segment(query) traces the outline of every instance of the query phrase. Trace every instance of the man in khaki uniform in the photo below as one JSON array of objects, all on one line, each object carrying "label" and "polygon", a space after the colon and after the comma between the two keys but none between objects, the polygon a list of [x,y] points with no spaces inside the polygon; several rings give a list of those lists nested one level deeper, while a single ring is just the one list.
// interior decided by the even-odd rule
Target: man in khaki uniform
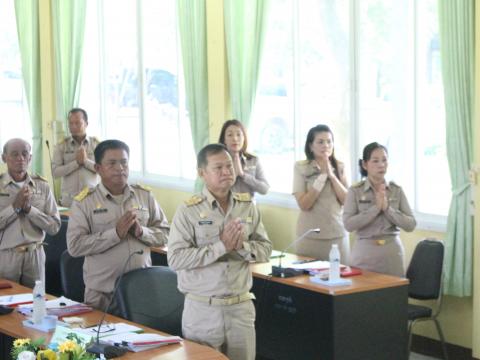
[{"label": "man in khaki uniform", "polygon": [[212,144],[203,148],[199,153],[197,159],[199,176],[205,181],[205,187],[201,194],[195,195],[177,210],[172,225],[168,246],[168,265],[178,273],[178,289],[186,295],[182,324],[182,330],[185,338],[208,345],[223,352],[232,360],[244,360],[255,359],[255,309],[251,300],[255,297],[249,291],[252,285],[252,277],[249,265],[250,261],[268,261],[272,247],[262,224],[259,212],[248,193],[232,193],[231,189],[235,180],[232,159],[224,145]]},{"label": "man in khaki uniform", "polygon": [[[119,140],[108,140],[100,143],[95,150],[95,168],[101,179],[101,183],[92,188],[87,188],[76,196],[71,209],[71,215],[67,232],[67,244],[69,253],[75,257],[85,256],[83,271],[85,284],[85,303],[103,311],[111,299],[115,281],[122,275],[122,271],[128,271],[139,268],[151,266],[150,247],[166,244],[169,227],[166,217],[149,190],[137,185],[128,185],[128,175],[129,147]],[[110,311],[114,313],[118,310],[114,301]]]},{"label": "man in khaki uniform", "polygon": [[33,287],[36,279],[45,281],[44,269],[45,265],[45,255],[42,245],[46,232],[52,236],[60,230],[60,218],[53,195],[46,180],[37,175],[30,176],[27,171],[31,158],[31,147],[27,142],[21,139],[11,139],[4,145],[2,159],[7,165],[7,173],[0,174],[0,278],[5,278],[22,284],[29,287]]},{"label": "man in khaki uniform", "polygon": [[86,130],[88,126],[88,116],[85,110],[78,108],[73,108],[68,115],[69,130],[72,136],[67,137],[55,147],[52,163],[53,176],[56,178],[61,178],[61,197],[59,203],[63,206],[70,207],[74,196],[82,190],[85,186],[92,187],[98,183],[98,177],[94,165],[94,150],[100,141],[95,137],[86,136]]}]

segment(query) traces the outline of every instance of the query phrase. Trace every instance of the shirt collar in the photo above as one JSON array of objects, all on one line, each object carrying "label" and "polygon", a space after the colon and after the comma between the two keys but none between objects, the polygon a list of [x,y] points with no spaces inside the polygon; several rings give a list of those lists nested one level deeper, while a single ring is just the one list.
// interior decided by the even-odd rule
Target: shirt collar
[{"label": "shirt collar", "polygon": [[[213,195],[208,189],[206,185],[205,185],[202,191],[202,195],[204,195],[209,205],[212,209],[216,207],[218,207],[218,203],[214,196]],[[229,195],[229,204],[231,204],[232,200],[232,193],[230,190]]]},{"label": "shirt collar", "polygon": [[[87,144],[89,143],[89,139],[87,135],[80,145]],[[74,136],[70,136],[70,143],[73,145],[77,144],[76,140],[72,137]]]},{"label": "shirt collar", "polygon": [[[369,182],[368,176],[365,180],[364,187],[364,191],[368,191],[371,187],[372,190],[374,190],[374,188],[370,181]],[[385,180],[385,184],[387,189],[389,189],[389,180],[388,182],[386,178]]]},{"label": "shirt collar", "polygon": [[[7,171],[4,175],[3,177],[3,181],[5,185],[7,185],[11,183],[14,184],[16,184],[15,180],[13,179]],[[36,188],[36,184],[34,180],[30,177],[29,173],[27,171],[27,175],[25,180],[25,184],[31,184],[33,188]]]},{"label": "shirt collar", "polygon": [[[104,185],[101,181],[98,185],[98,189],[100,190],[104,197],[108,198],[112,198],[114,197],[111,193]],[[131,193],[133,193],[135,192],[133,188],[128,184],[125,187],[123,194],[125,197]]]}]

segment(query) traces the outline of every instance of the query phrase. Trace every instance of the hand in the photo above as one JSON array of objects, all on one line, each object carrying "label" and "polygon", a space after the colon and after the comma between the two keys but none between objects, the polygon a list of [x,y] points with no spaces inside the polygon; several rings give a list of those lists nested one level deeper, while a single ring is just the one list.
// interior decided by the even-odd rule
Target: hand
[{"label": "hand", "polygon": [[321,192],[323,188],[325,185],[327,178],[327,174],[323,173],[316,178],[316,179],[312,185],[312,186],[316,191]]},{"label": "hand", "polygon": [[86,150],[84,146],[80,146],[77,150],[76,155],[76,160],[79,165],[84,165],[85,162],[87,158]]},{"label": "hand", "polygon": [[377,208],[384,211],[388,208],[388,202],[386,188],[385,184],[381,184],[375,192],[375,200]]},{"label": "hand", "polygon": [[244,175],[243,167],[241,162],[240,153],[237,152],[232,154],[232,157],[234,169],[236,176],[238,176],[243,177]]},{"label": "hand", "polygon": [[28,214],[29,213],[31,209],[31,205],[32,193],[27,186],[23,187],[26,189],[26,195],[25,202],[23,208],[22,208],[24,212]]},{"label": "hand", "polygon": [[224,228],[220,235],[220,239],[224,244],[228,252],[235,249],[237,250],[243,248],[243,241],[242,237],[243,231],[243,226],[239,218],[237,218],[228,222]]},{"label": "hand", "polygon": [[133,211],[129,210],[129,211],[125,212],[125,214],[121,216],[117,222],[116,227],[116,232],[120,239],[125,239],[127,236],[131,227],[132,227],[137,220],[136,215]]},{"label": "hand", "polygon": [[23,186],[19,191],[16,196],[12,205],[13,208],[20,208],[24,209],[31,195],[28,186]]},{"label": "hand", "polygon": [[134,237],[138,239],[143,235],[143,229],[138,219],[136,219],[133,225],[129,230],[128,232]]}]

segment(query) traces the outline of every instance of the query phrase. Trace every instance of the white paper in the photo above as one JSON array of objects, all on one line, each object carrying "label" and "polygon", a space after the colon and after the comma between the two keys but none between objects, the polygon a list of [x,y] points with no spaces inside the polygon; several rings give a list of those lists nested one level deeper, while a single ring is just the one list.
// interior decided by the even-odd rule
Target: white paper
[{"label": "white paper", "polygon": [[105,341],[113,345],[127,347],[130,351],[137,352],[147,350],[165,345],[177,343],[182,341],[182,338],[177,336],[163,336],[159,334],[149,333],[126,333],[120,334],[107,336],[102,338],[102,341]]},{"label": "white paper", "polygon": [[[104,323],[101,327],[99,337],[102,338],[113,335],[142,331],[140,327],[135,326],[124,323]],[[98,326],[82,329],[75,329],[78,331],[90,335],[96,336],[97,332]]]},{"label": "white paper", "polygon": [[318,260],[316,261],[308,262],[296,264],[290,264],[287,266],[283,266],[286,267],[296,269],[304,269],[302,270],[309,269],[314,269],[318,270],[329,269],[330,265],[329,261],[324,261]]},{"label": "white paper", "polygon": [[21,294],[9,295],[4,296],[0,296],[0,305],[4,305],[6,306],[16,304],[25,303],[29,302],[32,303],[33,301],[33,297],[32,293],[25,293]]}]

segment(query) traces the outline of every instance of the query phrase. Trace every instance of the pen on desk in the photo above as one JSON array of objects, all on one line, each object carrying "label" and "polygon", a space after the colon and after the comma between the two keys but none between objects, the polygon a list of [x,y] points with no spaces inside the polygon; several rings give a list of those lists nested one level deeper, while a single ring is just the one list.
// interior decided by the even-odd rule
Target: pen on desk
[{"label": "pen on desk", "polygon": [[285,254],[277,254],[279,255],[274,255],[270,256],[270,259],[281,258],[281,257],[285,257]]}]

